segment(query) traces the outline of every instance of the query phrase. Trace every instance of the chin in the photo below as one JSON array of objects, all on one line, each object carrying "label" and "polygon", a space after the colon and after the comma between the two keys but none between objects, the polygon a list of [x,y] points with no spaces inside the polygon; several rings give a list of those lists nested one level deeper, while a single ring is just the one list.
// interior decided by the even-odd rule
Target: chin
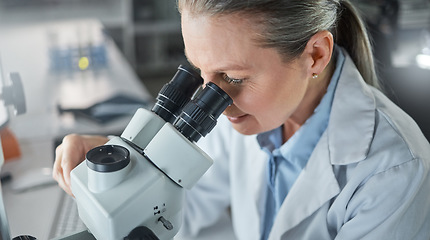
[{"label": "chin", "polygon": [[262,131],[258,131],[256,128],[246,127],[245,127],[240,124],[232,124],[233,128],[238,132],[243,135],[252,135],[260,133]]}]

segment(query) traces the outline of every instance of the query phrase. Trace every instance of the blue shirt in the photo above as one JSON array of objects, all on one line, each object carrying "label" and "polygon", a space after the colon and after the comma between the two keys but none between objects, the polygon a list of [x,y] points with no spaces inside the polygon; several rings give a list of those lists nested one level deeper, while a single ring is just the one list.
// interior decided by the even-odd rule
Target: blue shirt
[{"label": "blue shirt", "polygon": [[334,94],[336,87],[345,59],[341,50],[335,47],[334,56],[336,58],[336,67],[326,93],[310,118],[296,131],[292,137],[282,144],[282,127],[260,134],[257,137],[260,147],[268,154],[269,158],[267,167],[268,185],[265,216],[262,224],[263,230],[263,234],[262,239],[267,239],[277,213],[285,198],[295,181],[307,163],[308,160],[320,138],[327,127],[328,123]]}]

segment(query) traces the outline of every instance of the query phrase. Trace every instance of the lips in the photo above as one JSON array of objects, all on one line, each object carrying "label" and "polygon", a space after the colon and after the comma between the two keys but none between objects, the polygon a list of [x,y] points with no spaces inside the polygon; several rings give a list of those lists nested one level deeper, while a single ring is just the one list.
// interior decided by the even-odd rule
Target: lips
[{"label": "lips", "polygon": [[246,120],[247,116],[250,116],[246,114],[244,115],[238,116],[232,117],[234,116],[227,116],[227,118],[228,118],[230,122],[238,124],[236,123],[238,123],[242,122]]}]

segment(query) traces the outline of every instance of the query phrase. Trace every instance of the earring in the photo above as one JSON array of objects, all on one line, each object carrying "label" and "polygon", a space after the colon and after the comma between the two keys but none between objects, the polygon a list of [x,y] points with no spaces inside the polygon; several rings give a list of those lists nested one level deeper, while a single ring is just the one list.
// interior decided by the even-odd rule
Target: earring
[{"label": "earring", "polygon": [[314,73],[312,75],[313,80],[314,78],[315,80],[318,76],[318,74]]}]

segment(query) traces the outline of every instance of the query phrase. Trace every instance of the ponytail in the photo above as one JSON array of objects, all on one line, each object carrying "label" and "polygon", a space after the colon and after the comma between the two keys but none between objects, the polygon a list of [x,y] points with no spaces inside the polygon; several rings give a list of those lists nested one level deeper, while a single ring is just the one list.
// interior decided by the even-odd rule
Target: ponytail
[{"label": "ponytail", "polygon": [[340,6],[338,12],[338,20],[335,32],[335,42],[340,46],[346,49],[366,83],[380,89],[380,85],[376,73],[371,45],[365,25],[355,7],[347,0],[339,0]]}]

